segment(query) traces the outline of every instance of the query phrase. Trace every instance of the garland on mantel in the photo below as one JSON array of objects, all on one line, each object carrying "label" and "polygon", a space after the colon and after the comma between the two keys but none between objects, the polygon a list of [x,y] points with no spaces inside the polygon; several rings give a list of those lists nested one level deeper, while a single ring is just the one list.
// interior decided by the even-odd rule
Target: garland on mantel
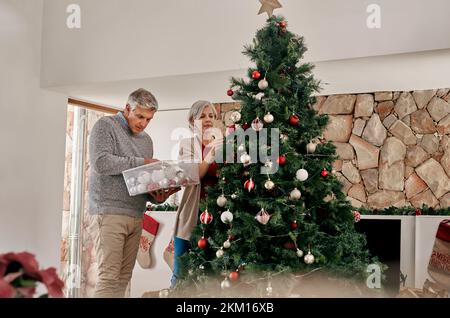
[{"label": "garland on mantel", "polygon": [[[428,207],[425,204],[422,208],[406,207],[396,208],[398,207],[391,207],[382,209],[366,208],[355,208],[354,210],[359,212],[362,215],[392,215],[413,216],[428,215],[443,216],[450,215],[450,207],[440,209],[436,209]],[[152,205],[152,211],[177,211],[178,206],[165,203],[167,204],[156,205]]]},{"label": "garland on mantel", "polygon": [[396,208],[398,207],[391,207],[382,209],[364,208],[355,208],[356,211],[360,212],[361,215],[392,215],[413,216],[419,216],[424,215],[433,216],[439,216],[439,215],[443,216],[450,215],[450,207],[438,209],[434,209],[425,205],[421,208],[407,207]]}]

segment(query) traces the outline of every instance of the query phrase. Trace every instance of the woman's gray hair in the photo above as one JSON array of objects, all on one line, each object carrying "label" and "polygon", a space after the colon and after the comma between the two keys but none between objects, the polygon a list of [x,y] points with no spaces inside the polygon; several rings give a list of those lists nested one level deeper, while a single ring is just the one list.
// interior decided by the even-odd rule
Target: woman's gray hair
[{"label": "woman's gray hair", "polygon": [[211,107],[216,119],[218,115],[216,110],[214,106],[211,102],[202,100],[199,100],[194,103],[191,107],[188,116],[188,121],[192,129],[192,122],[196,120],[199,120],[202,114],[204,109],[208,106],[210,106]]},{"label": "woman's gray hair", "polygon": [[131,110],[135,110],[137,106],[138,107],[143,109],[158,110],[158,103],[156,99],[153,94],[146,90],[142,88],[139,88],[139,89],[131,93],[129,96],[127,103],[131,108]]}]

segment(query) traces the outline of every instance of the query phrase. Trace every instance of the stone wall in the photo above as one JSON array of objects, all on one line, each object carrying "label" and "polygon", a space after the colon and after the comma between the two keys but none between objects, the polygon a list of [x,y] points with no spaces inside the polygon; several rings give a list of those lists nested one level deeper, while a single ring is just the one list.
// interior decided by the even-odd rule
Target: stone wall
[{"label": "stone wall", "polygon": [[[375,208],[411,206],[420,207],[424,204],[437,208],[450,206],[450,89],[438,89],[434,90],[401,92],[381,92],[358,94],[320,96],[313,108],[320,113],[329,114],[330,122],[323,135],[325,139],[334,142],[340,159],[334,163],[334,172],[344,185],[344,190],[354,207],[370,207]],[[231,124],[229,117],[233,109],[239,109],[239,104],[222,104],[220,109],[226,125]]]},{"label": "stone wall", "polygon": [[334,171],[343,184],[349,199],[356,208],[362,206],[376,208],[410,206],[419,207],[424,204],[437,208],[450,206],[450,135],[450,89],[403,92],[379,92],[366,94],[321,96],[313,107],[320,113],[327,113],[331,121],[324,134],[325,139],[333,142],[341,159],[334,163]]}]

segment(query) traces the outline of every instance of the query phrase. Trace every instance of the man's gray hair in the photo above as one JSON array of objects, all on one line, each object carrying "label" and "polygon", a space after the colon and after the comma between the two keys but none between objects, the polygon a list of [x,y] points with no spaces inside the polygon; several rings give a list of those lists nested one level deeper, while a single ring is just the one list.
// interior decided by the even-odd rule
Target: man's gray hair
[{"label": "man's gray hair", "polygon": [[130,94],[128,98],[127,104],[131,106],[131,110],[135,110],[137,106],[143,109],[158,110],[158,103],[156,99],[153,94],[146,90],[142,88],[140,88]]},{"label": "man's gray hair", "polygon": [[211,106],[213,112],[216,118],[216,120],[218,115],[214,106],[211,102],[202,100],[199,100],[194,103],[191,107],[188,116],[188,120],[190,125],[192,125],[192,121],[199,120],[206,106]]}]

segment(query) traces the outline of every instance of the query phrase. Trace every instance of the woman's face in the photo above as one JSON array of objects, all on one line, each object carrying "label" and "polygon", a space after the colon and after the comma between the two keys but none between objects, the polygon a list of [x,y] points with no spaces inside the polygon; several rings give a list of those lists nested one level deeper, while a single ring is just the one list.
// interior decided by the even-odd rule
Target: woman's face
[{"label": "woman's face", "polygon": [[202,126],[202,133],[203,133],[208,129],[213,127],[214,122],[215,118],[216,120],[215,115],[211,106],[206,106],[203,110],[203,111],[200,117],[201,122]]}]

